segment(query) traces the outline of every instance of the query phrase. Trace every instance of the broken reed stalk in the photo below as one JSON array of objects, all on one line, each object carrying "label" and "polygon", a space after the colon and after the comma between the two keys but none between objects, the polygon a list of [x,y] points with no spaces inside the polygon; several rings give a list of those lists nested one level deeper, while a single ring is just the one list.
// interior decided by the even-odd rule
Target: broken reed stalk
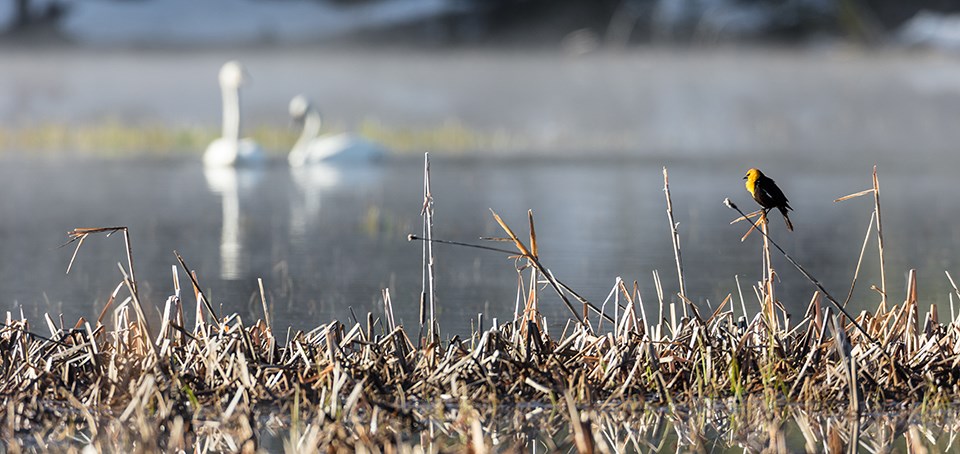
[{"label": "broken reed stalk", "polygon": [[872,188],[838,198],[833,202],[839,202],[870,194],[874,195],[874,214],[876,218],[879,262],[881,283],[879,291],[881,298],[882,308],[887,309],[887,298],[885,272],[885,266],[882,227],[880,206],[879,189],[879,182],[877,174],[877,166],[874,164],[872,176]]},{"label": "broken reed stalk", "polygon": [[775,282],[774,284],[775,271],[773,267],[769,244],[770,243],[768,215],[769,210],[765,209],[761,211],[759,219],[759,229],[763,235],[762,247],[763,279],[763,295],[764,311],[769,321],[772,332],[777,332],[779,329],[779,324],[775,312],[776,299],[775,292]]},{"label": "broken reed stalk", "polygon": [[[541,280],[539,269],[533,265],[530,270],[528,297],[528,301],[525,305],[525,316],[521,319],[523,335],[528,336],[531,334],[528,326],[532,324],[542,329],[541,318],[539,310],[538,286]],[[536,237],[534,220],[532,210],[528,210],[528,225],[530,248],[530,255],[535,258],[538,257],[538,247]],[[584,321],[589,321],[589,314],[585,305],[582,308],[582,317]]]},{"label": "broken reed stalk", "polygon": [[132,245],[129,234],[129,229],[125,226],[117,227],[78,228],[76,228],[68,232],[69,240],[60,247],[63,247],[72,243],[77,242],[74,252],[68,264],[66,273],[69,273],[80,249],[85,239],[90,235],[103,233],[108,237],[119,231],[123,232],[126,256],[132,285],[136,294],[137,285],[133,263],[133,258]]},{"label": "broken reed stalk", "polygon": [[[548,282],[577,321],[585,328],[589,330],[590,328],[585,318],[579,314],[567,297],[561,286],[551,272],[541,264],[538,257],[533,254],[496,212],[491,209],[491,212],[495,220],[513,243],[517,249],[521,257],[525,258],[540,274],[546,278]],[[593,307],[601,316],[608,317],[597,309],[594,305]]]},{"label": "broken reed stalk", "polygon": [[[665,194],[666,202],[666,209],[671,230],[671,236],[678,276],[679,286],[679,292],[682,297],[686,297],[685,283],[684,279],[681,255],[680,238],[677,228],[678,224],[674,219],[672,201],[669,186],[668,172],[665,166],[662,168],[664,183],[663,190]],[[683,307],[684,317],[688,316],[686,303]]]}]

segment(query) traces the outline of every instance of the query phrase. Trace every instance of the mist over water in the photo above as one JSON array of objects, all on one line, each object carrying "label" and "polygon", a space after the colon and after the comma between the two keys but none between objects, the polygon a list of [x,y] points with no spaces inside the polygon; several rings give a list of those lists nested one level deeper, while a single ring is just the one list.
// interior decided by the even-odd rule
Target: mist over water
[{"label": "mist over water", "polygon": [[262,126],[289,128],[286,106],[292,96],[302,92],[316,103],[330,128],[352,130],[365,122],[403,131],[422,131],[455,124],[490,139],[482,156],[509,156],[524,152],[548,156],[565,155],[739,159],[753,161],[774,157],[818,167],[820,162],[872,165],[876,160],[910,154],[924,166],[938,166],[938,159],[952,156],[960,135],[954,121],[960,114],[960,61],[947,54],[880,52],[873,54],[843,48],[794,50],[657,48],[602,52],[577,56],[553,52],[470,50],[461,51],[254,49],[217,52],[54,50],[39,51],[0,49],[5,71],[0,71],[0,121],[9,128],[49,125],[86,126],[105,122],[176,127],[217,127],[220,116],[220,94],[215,75],[225,60],[240,59],[253,80],[242,90],[244,126],[248,132]]}]

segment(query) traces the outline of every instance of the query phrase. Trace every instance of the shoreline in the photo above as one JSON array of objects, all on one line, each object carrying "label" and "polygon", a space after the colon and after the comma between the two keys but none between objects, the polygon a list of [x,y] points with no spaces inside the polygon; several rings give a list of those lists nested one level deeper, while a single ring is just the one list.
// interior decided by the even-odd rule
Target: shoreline
[{"label": "shoreline", "polygon": [[[960,59],[946,53],[877,51],[836,47],[828,49],[697,49],[653,48],[572,56],[559,53],[334,51],[296,50],[249,50],[181,52],[79,51],[20,52],[0,49],[11,69],[0,75],[0,132],[18,148],[63,149],[75,142],[87,147],[148,148],[134,143],[117,147],[102,135],[134,136],[156,134],[154,148],[185,140],[180,149],[206,145],[220,123],[220,103],[215,74],[223,60],[239,57],[248,67],[254,82],[243,91],[245,130],[282,149],[297,133],[286,115],[286,104],[294,94],[303,93],[317,102],[330,130],[351,130],[386,142],[401,151],[488,150],[541,151],[562,148],[574,150],[620,150],[641,155],[664,150],[685,155],[737,152],[788,155],[802,149],[821,156],[843,148],[865,159],[912,149],[949,156],[960,139],[960,130],[953,125],[960,99]],[[35,147],[13,136],[29,136],[39,142]]]}]

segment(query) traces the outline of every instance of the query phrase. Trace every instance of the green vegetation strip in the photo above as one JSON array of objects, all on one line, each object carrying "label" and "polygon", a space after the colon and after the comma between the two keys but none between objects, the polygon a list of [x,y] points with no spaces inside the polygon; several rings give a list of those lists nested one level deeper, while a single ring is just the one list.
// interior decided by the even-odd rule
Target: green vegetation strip
[{"label": "green vegetation strip", "polygon": [[[98,157],[178,156],[199,155],[212,140],[219,136],[219,130],[208,127],[175,126],[159,124],[133,125],[117,121],[105,121],[91,124],[49,124],[0,128],[0,153],[52,153],[67,152]],[[516,135],[505,132],[485,132],[470,128],[455,119],[437,125],[420,128],[391,127],[374,120],[365,120],[355,129],[359,135],[378,142],[397,153],[432,151],[459,153],[480,150],[501,149],[505,150],[530,148],[537,145]],[[283,156],[290,150],[300,132],[288,126],[258,126],[249,130],[248,135],[275,156]],[[343,127],[335,127],[328,132],[343,131]]]}]

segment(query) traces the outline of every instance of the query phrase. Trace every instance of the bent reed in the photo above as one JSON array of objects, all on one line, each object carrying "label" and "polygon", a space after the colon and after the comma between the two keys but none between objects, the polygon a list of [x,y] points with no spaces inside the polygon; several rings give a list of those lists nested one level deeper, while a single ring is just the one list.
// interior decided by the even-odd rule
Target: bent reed
[{"label": "bent reed", "polygon": [[[462,337],[443,339],[434,316],[434,251],[432,197],[428,156],[425,164],[423,233],[410,239],[424,241],[424,280],[419,327],[396,324],[389,290],[383,290],[383,312],[347,322],[331,321],[308,331],[274,330],[263,296],[263,318],[252,321],[217,313],[194,274],[179,253],[173,271],[174,288],[153,327],[139,298],[129,231],[123,227],[76,229],[70,234],[78,249],[90,235],[123,233],[128,264],[119,266],[123,279],[97,318],[69,324],[48,315],[38,327],[8,312],[0,330],[0,432],[8,450],[80,449],[89,445],[101,451],[195,450],[199,451],[400,451],[576,449],[581,452],[673,449],[679,445],[698,449],[711,444],[786,451],[782,428],[788,423],[798,426],[808,450],[854,446],[887,447],[902,435],[910,447],[932,437],[913,423],[919,417],[940,418],[937,430],[960,431],[949,402],[959,397],[960,327],[953,309],[945,324],[936,306],[922,307],[913,273],[904,302],[888,307],[885,297],[875,309],[847,318],[815,291],[804,316],[795,323],[776,299],[769,247],[763,250],[769,269],[757,291],[759,305],[730,295],[717,307],[702,313],[681,291],[670,297],[656,274],[659,310],[648,314],[635,285],[618,278],[606,302],[598,306],[583,298],[554,276],[539,258],[532,212],[528,238],[522,239],[494,212],[511,249],[480,246],[516,256],[519,287],[516,313]],[[538,309],[550,292],[572,311],[565,331],[551,335]],[[681,289],[684,279],[671,204],[669,213]],[[876,412],[906,407],[913,411],[889,418]],[[855,195],[880,194],[876,179],[874,188]],[[863,423],[868,419],[881,424],[880,429]],[[953,413],[927,413],[933,408]]]}]

